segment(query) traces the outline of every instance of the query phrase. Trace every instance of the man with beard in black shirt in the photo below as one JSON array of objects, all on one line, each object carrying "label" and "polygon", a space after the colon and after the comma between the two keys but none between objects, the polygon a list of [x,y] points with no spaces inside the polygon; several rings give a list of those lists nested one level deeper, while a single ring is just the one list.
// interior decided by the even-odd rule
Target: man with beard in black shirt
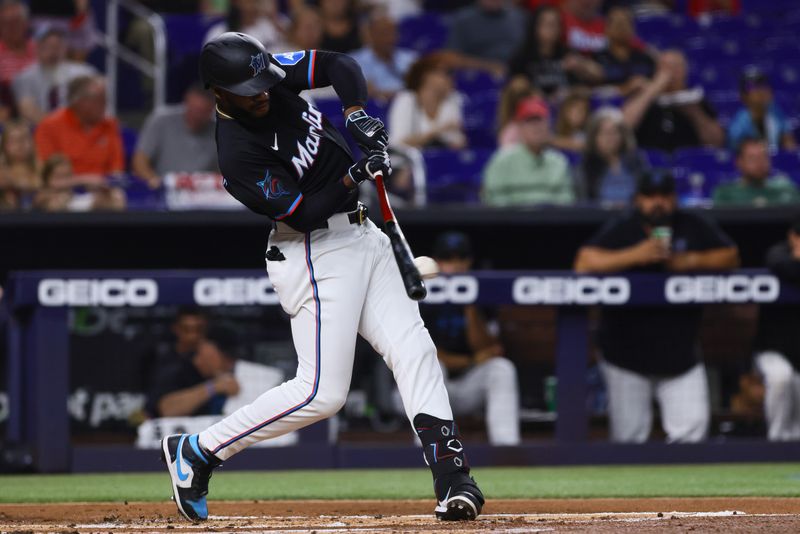
[{"label": "man with beard in black shirt", "polygon": [[[611,439],[620,442],[645,442],[649,436],[652,424],[652,401],[655,396],[661,409],[662,421],[669,442],[696,442],[705,438],[708,431],[710,412],[707,378],[697,345],[702,308],[689,306],[664,307],[603,307],[597,341],[602,352],[601,367],[608,387]],[[733,269],[739,264],[737,247],[714,223],[695,213],[678,210],[673,176],[666,174],[645,174],[640,177],[634,202],[635,209],[612,220],[579,250],[575,262],[575,271],[582,273],[719,271]]]}]

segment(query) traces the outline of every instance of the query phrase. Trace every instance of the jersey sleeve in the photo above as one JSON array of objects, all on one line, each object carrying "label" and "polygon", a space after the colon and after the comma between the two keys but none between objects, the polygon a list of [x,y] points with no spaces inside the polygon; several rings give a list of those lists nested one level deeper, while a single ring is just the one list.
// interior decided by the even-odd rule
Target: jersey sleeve
[{"label": "jersey sleeve", "polygon": [[345,54],[320,50],[302,50],[271,55],[271,61],[286,72],[286,77],[279,83],[297,93],[304,90],[322,87],[332,86],[339,97],[345,109],[354,106],[365,107],[367,98],[367,85],[361,69],[356,60]]},{"label": "jersey sleeve", "polygon": [[238,162],[236,169],[223,169],[223,185],[227,191],[239,201],[253,211],[279,221],[292,215],[303,200],[303,196],[294,180],[278,165],[255,161],[249,162]]}]

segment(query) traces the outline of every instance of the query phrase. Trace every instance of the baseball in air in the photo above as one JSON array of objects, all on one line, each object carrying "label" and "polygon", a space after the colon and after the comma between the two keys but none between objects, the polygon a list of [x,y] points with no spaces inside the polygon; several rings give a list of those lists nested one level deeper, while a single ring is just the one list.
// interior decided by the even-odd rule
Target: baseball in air
[{"label": "baseball in air", "polygon": [[422,256],[414,258],[414,263],[423,279],[428,279],[436,277],[439,273],[439,268],[437,262],[433,258],[426,256]]}]

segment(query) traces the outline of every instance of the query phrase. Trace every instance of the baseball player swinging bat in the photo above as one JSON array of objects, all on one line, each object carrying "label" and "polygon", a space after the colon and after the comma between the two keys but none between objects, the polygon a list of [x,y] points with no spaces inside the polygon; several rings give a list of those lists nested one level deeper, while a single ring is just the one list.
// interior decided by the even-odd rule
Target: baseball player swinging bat
[{"label": "baseball player swinging bat", "polygon": [[[386,197],[383,177],[392,167],[386,151],[388,135],[381,120],[366,114],[367,86],[359,65],[349,56],[317,49],[271,54],[255,38],[242,33],[226,32],[205,43],[199,61],[204,84],[214,91],[217,107],[216,136],[218,158],[224,188],[245,206],[267,218],[270,226],[265,266],[282,308],[289,316],[298,362],[296,377],[265,392],[253,402],[197,434],[174,434],[162,439],[162,453],[179,513],[191,521],[208,519],[207,498],[211,473],[224,461],[257,442],[285,434],[336,414],[344,403],[350,388],[357,335],[361,335],[381,354],[394,375],[407,416],[423,447],[425,460],[433,476],[434,516],[443,520],[473,520],[481,513],[484,497],[473,477],[453,415],[434,345],[415,301],[424,297],[426,289]],[[298,95],[302,90],[332,86],[342,103],[347,132],[357,143],[366,157],[355,159],[344,137],[319,110]],[[376,180],[387,233],[374,226],[357,198],[360,184]],[[199,387],[198,393],[210,398],[215,391]]]},{"label": "baseball player swinging bat", "polygon": [[395,259],[398,265],[407,294],[410,299],[417,301],[423,300],[427,296],[427,291],[419,271],[415,264],[413,255],[391,207],[385,186],[382,172],[378,172],[375,179],[381,211],[384,222],[384,229],[390,240]]}]

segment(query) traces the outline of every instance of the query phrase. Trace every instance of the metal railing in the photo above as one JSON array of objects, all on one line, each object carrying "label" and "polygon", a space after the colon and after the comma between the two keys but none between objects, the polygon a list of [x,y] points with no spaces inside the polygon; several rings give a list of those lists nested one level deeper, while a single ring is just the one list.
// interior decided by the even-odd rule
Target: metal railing
[{"label": "metal railing", "polygon": [[[102,44],[106,49],[106,75],[108,83],[108,114],[116,115],[117,96],[118,61],[122,60],[153,80],[153,106],[156,110],[166,105],[166,82],[167,60],[166,28],[162,17],[136,1],[130,0],[108,0],[106,15],[106,33],[102,35]],[[144,21],[152,28],[154,57],[152,61],[138,54],[120,43],[119,36],[119,8],[123,8]]]}]

